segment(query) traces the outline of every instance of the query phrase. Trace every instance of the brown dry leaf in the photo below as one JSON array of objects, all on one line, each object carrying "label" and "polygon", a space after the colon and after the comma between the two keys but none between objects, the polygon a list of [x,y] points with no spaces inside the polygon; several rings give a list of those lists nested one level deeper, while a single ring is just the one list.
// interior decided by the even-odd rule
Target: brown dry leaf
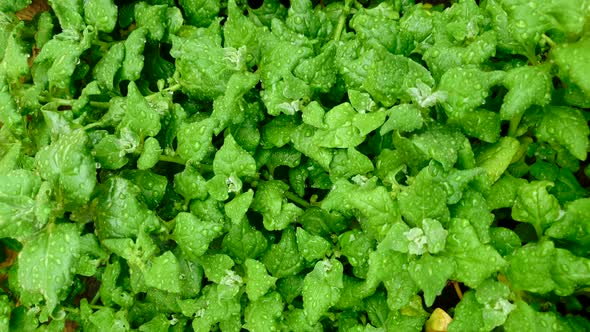
[{"label": "brown dry leaf", "polygon": [[16,16],[21,20],[32,21],[35,17],[35,16],[41,12],[51,10],[47,0],[33,0],[33,2],[27,7],[16,13]]}]

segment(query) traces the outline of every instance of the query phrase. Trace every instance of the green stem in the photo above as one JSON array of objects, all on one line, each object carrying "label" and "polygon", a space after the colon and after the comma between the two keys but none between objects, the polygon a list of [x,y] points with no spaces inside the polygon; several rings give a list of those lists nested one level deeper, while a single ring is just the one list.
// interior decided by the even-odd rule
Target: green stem
[{"label": "green stem", "polygon": [[185,165],[186,163],[186,161],[181,158],[177,156],[162,155],[159,157],[159,161],[166,162],[176,163],[181,165]]},{"label": "green stem", "polygon": [[335,31],[334,38],[335,41],[339,41],[346,22],[347,17],[350,11],[351,4],[352,4],[354,0],[345,0],[344,6],[341,14]]},{"label": "green stem", "polygon": [[181,89],[182,87],[179,83],[172,85],[158,92],[152,94],[145,97],[148,101],[152,100],[158,96],[164,93],[172,93]]},{"label": "green stem", "polygon": [[551,48],[555,48],[557,45],[550,37],[545,34],[542,34],[542,38]]},{"label": "green stem", "polygon": [[97,292],[93,298],[90,303],[90,305],[95,305],[98,300],[99,300],[100,296],[100,292]]},{"label": "green stem", "polygon": [[91,123],[83,127],[84,130],[87,130],[92,129],[98,127],[100,127],[104,125],[104,123],[100,122],[97,122]]},{"label": "green stem", "polygon": [[284,195],[285,197],[290,200],[305,208],[307,208],[311,207],[311,204],[303,199],[301,198],[297,195],[291,192],[288,191],[284,193]]},{"label": "green stem", "polygon": [[98,108],[103,108],[107,109],[110,108],[111,105],[110,102],[104,102],[90,101],[89,104],[90,106]]},{"label": "green stem", "polygon": [[508,136],[513,137],[515,137],[517,132],[518,127],[523,115],[524,114],[519,114],[511,119],[510,121],[508,133]]}]

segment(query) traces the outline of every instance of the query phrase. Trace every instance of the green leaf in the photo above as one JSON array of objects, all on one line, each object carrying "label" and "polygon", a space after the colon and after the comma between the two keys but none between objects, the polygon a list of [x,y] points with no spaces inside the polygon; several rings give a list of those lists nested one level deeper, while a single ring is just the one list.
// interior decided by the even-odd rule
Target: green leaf
[{"label": "green leaf", "polygon": [[433,304],[436,297],[441,294],[442,290],[445,286],[449,278],[453,275],[455,268],[454,262],[451,258],[427,255],[424,255],[418,260],[410,262],[408,270],[412,278],[416,283],[424,292],[424,303],[429,307]]},{"label": "green leaf", "polygon": [[30,241],[25,244],[19,255],[18,264],[18,282],[21,302],[26,305],[36,305],[45,299],[45,305],[42,310],[41,321],[46,321],[65,294],[73,281],[73,269],[79,249],[79,231],[75,224],[52,224]]},{"label": "green leaf", "polygon": [[332,148],[349,148],[354,147],[362,143],[367,135],[381,126],[385,120],[386,112],[360,113],[356,112],[349,103],[344,103],[333,108],[325,114],[324,119],[325,127],[316,130],[313,139],[318,146]]},{"label": "green leaf", "polygon": [[192,214],[184,212],[181,212],[176,216],[173,237],[185,254],[191,259],[195,259],[203,255],[207,250],[211,242],[222,234],[223,226],[215,222],[205,221],[201,220]]},{"label": "green leaf", "polygon": [[162,40],[166,32],[167,9],[167,5],[154,5],[152,6],[144,2],[138,2],[134,8],[136,24],[140,28],[144,28],[147,33],[146,35],[149,40],[156,42]]},{"label": "green leaf", "polygon": [[220,9],[220,4],[219,0],[180,0],[179,3],[183,10],[186,16],[187,22],[192,25],[199,27],[206,27],[210,25],[218,14]]},{"label": "green leaf", "polygon": [[416,87],[416,82],[421,82],[431,87],[434,85],[434,80],[428,70],[421,65],[406,57],[399,55],[395,55],[385,51],[379,51],[377,60],[370,67],[366,75],[366,79],[362,85],[365,90],[370,93],[374,100],[381,103],[384,107],[391,107],[400,99],[402,102],[411,100],[409,89]]},{"label": "green leaf", "polygon": [[125,115],[117,128],[119,130],[125,127],[127,127],[136,133],[141,137],[154,136],[159,132],[161,128],[160,117],[157,111],[152,107],[141,93],[134,82],[130,82],[128,86],[128,94],[126,98],[126,103],[124,107]]},{"label": "green leaf", "polygon": [[82,4],[75,0],[51,0],[50,4],[56,15],[63,30],[75,30],[79,31],[84,29],[85,24],[82,16],[83,10]]},{"label": "green leaf", "polygon": [[192,316],[194,313],[198,313],[192,323],[193,330],[197,332],[205,332],[211,330],[211,325],[220,322],[225,322],[229,321],[234,317],[240,317],[240,304],[233,294],[224,294],[223,290],[223,286],[215,285],[208,285],[203,291],[202,296],[195,300],[190,300],[195,302],[193,312],[188,316]]},{"label": "green leaf", "polygon": [[414,104],[402,104],[394,106],[388,110],[389,114],[388,120],[383,125],[380,129],[380,135],[384,135],[391,131],[396,130],[403,132],[411,132],[421,128],[423,124],[423,118],[419,108]]},{"label": "green leaf", "polygon": [[95,228],[100,239],[115,238],[135,237],[141,227],[148,229],[154,229],[160,224],[154,212],[148,209],[138,198],[141,191],[139,187],[120,177],[111,177],[104,183],[100,185],[97,191],[97,196],[92,203],[93,209],[96,214]]},{"label": "green leaf", "polygon": [[527,109],[533,105],[544,106],[551,101],[552,84],[550,75],[547,72],[549,68],[536,66],[524,66],[508,71],[504,79],[503,84],[509,91],[504,98],[500,111],[500,115],[503,120],[508,120],[522,116]]},{"label": "green leaf", "polygon": [[413,136],[411,140],[418,150],[428,157],[441,163],[445,170],[450,170],[457,161],[459,157],[460,150],[467,144],[466,138],[459,132],[445,128],[437,127],[430,129],[424,133]]},{"label": "green leaf", "polygon": [[139,28],[132,31],[124,42],[125,48],[125,57],[122,64],[120,78],[122,80],[137,81],[140,77],[140,75],[144,66],[144,56],[143,54],[146,42],[147,29]]},{"label": "green leaf", "polygon": [[531,292],[543,294],[552,291],[556,286],[553,280],[551,271],[555,258],[555,250],[553,242],[549,241],[544,241],[539,243],[530,243],[518,249],[506,258],[509,264],[506,272],[506,276],[511,283],[512,287],[519,290],[526,290]]},{"label": "green leaf", "polygon": [[336,259],[318,261],[312,272],[306,275],[303,284],[303,309],[308,322],[312,323],[316,322],[333,306],[338,302],[343,284],[342,280],[343,270],[342,264]]},{"label": "green leaf", "polygon": [[435,181],[428,168],[424,168],[420,172],[412,181],[410,185],[401,192],[398,197],[400,211],[406,222],[413,226],[420,225],[423,219],[428,218],[437,219],[444,222],[449,219],[450,213],[447,207],[447,194],[443,185]]},{"label": "green leaf", "polygon": [[500,71],[485,72],[475,68],[467,68],[454,68],[449,70],[442,75],[439,85],[439,91],[446,91],[448,96],[446,100],[442,105],[447,115],[453,120],[460,122],[464,114],[468,113],[485,103],[485,99],[489,94],[490,88],[503,80],[505,73]]},{"label": "green leaf", "polygon": [[[171,36],[172,46],[170,53],[176,60],[176,69],[179,76],[178,81],[182,86],[185,93],[198,100],[213,100],[225,93],[230,77],[236,72],[242,70],[245,63],[243,59],[245,53],[241,54],[236,50],[228,50],[221,47],[220,25],[212,23],[209,28],[194,29],[192,35]],[[200,50],[198,53],[193,50]]]},{"label": "green leaf", "polygon": [[96,183],[96,166],[95,162],[91,156],[88,147],[88,137],[83,130],[77,130],[71,133],[62,135],[59,139],[50,145],[40,150],[35,157],[41,177],[53,183],[56,189],[56,194],[59,200],[64,204],[66,209],[71,209],[82,206],[88,202],[94,190]]},{"label": "green leaf", "polygon": [[512,212],[512,218],[519,221],[529,223],[533,225],[539,237],[548,227],[560,217],[560,207],[559,203],[555,197],[547,192],[547,188],[553,185],[550,181],[535,181],[520,186]]},{"label": "green leaf", "polygon": [[292,203],[287,202],[283,195],[290,186],[281,181],[275,180],[260,182],[256,192],[252,206],[252,210],[259,212],[263,215],[263,222],[264,228],[271,231],[276,230],[282,230],[286,228],[303,214],[303,210]]},{"label": "green leaf", "polygon": [[154,288],[173,293],[181,293],[181,279],[180,266],[177,259],[172,252],[166,251],[165,253],[152,259],[151,262],[146,271],[144,276],[146,285]]},{"label": "green leaf", "polygon": [[536,129],[536,134],[539,140],[551,143],[557,143],[565,147],[576,158],[582,160],[586,160],[587,155],[590,148],[590,129],[584,116],[579,109],[562,106],[550,106],[545,109],[542,118]]},{"label": "green leaf", "polygon": [[[374,243],[366,233],[361,230],[357,229],[356,230],[352,230],[342,233],[338,238],[338,242],[341,254],[346,257],[348,262],[353,268],[353,273],[358,277],[366,277],[366,273],[368,270],[369,255],[374,247]],[[396,223],[389,230],[393,228],[400,223]],[[386,241],[387,238],[383,240]]]},{"label": "green leaf", "polygon": [[337,73],[334,60],[336,53],[336,47],[334,43],[327,43],[320,54],[313,58],[303,60],[294,70],[294,75],[306,82],[311,88],[319,92],[325,93],[329,92],[331,87],[336,83]]},{"label": "green leaf", "polygon": [[262,263],[256,260],[252,259],[246,259],[244,263],[246,270],[246,292],[250,301],[256,301],[266,294],[270,288],[274,286],[277,278],[268,275],[266,268]]},{"label": "green leaf", "polygon": [[520,145],[519,141],[511,137],[502,137],[499,141],[493,144],[487,145],[475,151],[477,166],[482,168],[487,172],[490,184],[495,183],[503,174],[511,163],[513,158],[518,151]]},{"label": "green leaf", "polygon": [[256,163],[253,157],[246,151],[237,144],[232,135],[228,135],[224,140],[224,144],[215,155],[213,162],[213,169],[216,175],[233,176],[231,175],[240,177],[245,176],[254,176],[256,173]]},{"label": "green leaf", "polygon": [[250,188],[247,192],[237,195],[230,202],[226,203],[224,208],[226,214],[232,221],[235,224],[239,223],[246,214],[252,204],[254,192]]},{"label": "green leaf", "polygon": [[[237,6],[235,0],[228,1],[228,18],[224,25],[224,46],[239,49],[245,48],[247,53],[246,58],[249,65],[257,64],[260,59],[260,54],[262,46],[260,42],[260,36],[268,31],[254,22],[252,12],[254,11],[250,8],[248,17],[243,15],[243,12],[239,6]],[[209,8],[213,9],[215,5],[219,11],[219,5],[218,0],[205,0],[210,6],[199,6],[197,11],[203,11]],[[261,10],[276,5],[269,2],[257,10]],[[190,0],[193,2],[203,2],[204,0]],[[192,23],[191,24],[198,26],[198,24]]]},{"label": "green leaf", "polygon": [[466,292],[456,308],[455,314],[452,321],[448,326],[448,332],[461,331],[488,331],[484,329],[483,312],[482,306],[476,299],[475,292],[473,291]]},{"label": "green leaf", "polygon": [[183,122],[178,129],[177,136],[178,143],[176,151],[181,158],[197,163],[202,161],[213,149],[212,141],[213,131],[215,125],[213,120],[209,118],[200,121],[189,123]]},{"label": "green leaf", "polygon": [[0,70],[5,76],[8,83],[13,84],[17,84],[21,78],[23,78],[29,71],[29,66],[27,61],[30,56],[26,50],[25,46],[19,39],[18,34],[22,34],[25,26],[23,22],[22,22],[14,28],[8,37],[2,60],[0,64]]},{"label": "green leaf", "polygon": [[448,230],[447,242],[444,254],[453,257],[456,264],[456,268],[454,274],[454,279],[474,288],[506,265],[506,261],[502,257],[491,245],[481,243],[479,239],[476,231],[469,221],[464,219],[452,219],[449,225]]},{"label": "green leaf", "polygon": [[121,67],[126,56],[126,47],[124,43],[113,44],[96,65],[93,70],[93,74],[101,89],[109,91],[115,90],[114,85],[117,73]]},{"label": "green leaf", "polygon": [[138,329],[141,332],[156,332],[168,329],[171,325],[171,322],[167,319],[165,314],[160,314],[156,316],[153,319],[148,322],[141,325]]},{"label": "green leaf", "polygon": [[[268,241],[262,233],[251,226],[246,218],[242,218],[238,223],[232,225],[228,232],[225,236],[222,244],[224,249],[236,262],[241,263],[248,258],[256,259],[263,253],[265,252],[268,246]],[[278,251],[274,254],[281,254]]]},{"label": "green leaf", "polygon": [[205,275],[207,279],[215,283],[220,284],[227,277],[235,277],[239,278],[239,276],[236,276],[232,269],[235,263],[229,256],[222,254],[215,254],[211,255],[205,255],[200,258],[199,262],[203,267]]},{"label": "green leaf", "polygon": [[527,184],[527,180],[513,177],[509,174],[503,174],[485,195],[486,201],[490,210],[512,207],[516,199],[518,190],[522,185]]},{"label": "green leaf", "polygon": [[348,179],[356,175],[363,175],[372,172],[374,169],[371,159],[354,148],[349,148],[345,150],[341,149],[335,151],[330,167],[331,174],[333,178],[346,178]]},{"label": "green leaf", "polygon": [[486,201],[484,197],[478,192],[474,190],[467,190],[458,204],[453,207],[452,212],[453,217],[469,220],[476,231],[479,239],[482,243],[486,243],[490,242],[490,235],[489,233],[490,227],[494,221],[495,217],[493,213],[491,213]]},{"label": "green leaf", "polygon": [[84,2],[84,17],[87,24],[93,26],[99,30],[108,33],[113,31],[117,22],[118,9],[112,0],[90,0]]},{"label": "green leaf", "polygon": [[4,175],[0,175],[0,236],[20,239],[29,236],[42,228],[48,220],[44,216],[46,210],[50,208],[43,199],[43,193],[39,193],[40,189],[43,190],[52,191],[48,187],[48,183],[42,184],[39,178],[31,172],[23,170],[13,170]]},{"label": "green leaf", "polygon": [[128,170],[120,173],[122,177],[129,180],[134,184],[138,186],[140,190],[140,200],[146,204],[150,209],[154,209],[158,207],[162,201],[165,194],[166,188],[168,183],[165,177],[146,170]]},{"label": "green leaf", "polygon": [[578,245],[585,255],[588,250],[588,244],[590,244],[590,198],[584,198],[572,202],[566,205],[564,216],[553,223],[549,229],[547,229],[546,234],[552,238],[561,239],[572,242]]},{"label": "green leaf", "polygon": [[197,168],[192,163],[188,163],[183,171],[174,175],[174,190],[188,200],[194,199],[203,200],[207,198],[207,191],[205,187],[206,180],[202,176],[199,172]]},{"label": "green leaf", "polygon": [[303,264],[304,262],[302,257],[298,250],[295,233],[290,226],[282,231],[280,242],[276,244],[272,244],[269,249],[262,258],[262,261],[273,277],[280,278],[295,275],[299,273],[304,268]]},{"label": "green leaf", "polygon": [[576,328],[572,328],[568,321],[554,312],[550,311],[546,312],[540,312],[535,310],[524,301],[521,300],[516,302],[516,309],[512,311],[504,325],[505,331],[510,332],[522,331],[526,330],[533,331],[552,331],[556,330],[569,331],[575,331],[581,328],[583,329],[588,325],[577,326]]},{"label": "green leaf", "polygon": [[143,150],[137,162],[137,168],[141,170],[145,170],[149,169],[153,167],[158,163],[162,150],[158,141],[158,140],[150,136],[144,143]]},{"label": "green leaf", "polygon": [[278,330],[279,326],[279,322],[282,316],[284,304],[280,294],[276,292],[273,292],[269,294],[249,303],[244,312],[245,324],[242,326],[249,331],[269,331]]},{"label": "green leaf", "polygon": [[379,240],[384,238],[389,226],[397,221],[402,220],[397,205],[386,188],[377,184],[377,178],[366,179],[362,176],[358,176],[352,179],[358,184],[351,183],[345,180],[340,180],[335,183],[331,191],[321,203],[321,208],[330,211],[337,211],[346,216],[355,216],[358,220],[362,228],[371,238]]},{"label": "green leaf", "polygon": [[307,232],[302,228],[298,227],[296,230],[296,236],[297,240],[298,250],[303,258],[309,262],[314,262],[318,260],[322,259],[327,256],[331,249],[331,244],[327,240],[322,237],[318,235],[313,235]]},{"label": "green leaf", "polygon": [[[590,38],[586,36],[574,43],[564,43],[559,45],[551,51],[550,55],[555,62],[559,66],[560,77],[567,83],[576,85],[583,93],[586,97],[590,97],[590,81],[587,76],[581,74],[589,70],[590,57],[588,54],[588,50],[590,50]],[[578,5],[584,2],[580,1],[572,1]],[[581,14],[583,10],[582,11],[575,14]]]}]

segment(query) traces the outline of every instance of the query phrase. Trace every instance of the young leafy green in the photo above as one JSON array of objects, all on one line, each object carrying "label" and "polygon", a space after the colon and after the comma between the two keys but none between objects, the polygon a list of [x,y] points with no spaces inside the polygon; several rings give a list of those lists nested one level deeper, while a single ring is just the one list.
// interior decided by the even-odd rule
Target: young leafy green
[{"label": "young leafy green", "polygon": [[590,147],[590,4],[588,0],[466,0],[444,1],[386,0],[129,0],[0,0],[0,331],[242,331],[590,331],[586,305],[590,285],[590,167],[587,160]]}]

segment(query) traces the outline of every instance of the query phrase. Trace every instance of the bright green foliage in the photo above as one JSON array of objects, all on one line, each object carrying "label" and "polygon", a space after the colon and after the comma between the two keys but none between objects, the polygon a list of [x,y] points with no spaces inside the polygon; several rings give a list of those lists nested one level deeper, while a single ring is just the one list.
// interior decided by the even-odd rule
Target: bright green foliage
[{"label": "bright green foliage", "polygon": [[39,189],[50,190],[49,183],[45,182],[42,187],[41,181],[30,172],[22,170],[15,170],[9,172],[5,175],[0,176],[0,221],[0,233],[4,237],[13,237],[19,239],[34,233],[43,227],[47,221],[48,215],[48,211],[51,207],[45,199],[35,200],[36,196],[43,197],[39,193]]},{"label": "bright green foliage", "polygon": [[515,289],[524,290],[539,293],[547,293],[551,291],[563,296],[569,295],[580,285],[587,285],[590,281],[590,271],[587,258],[579,257],[564,249],[555,248],[553,242],[549,241],[544,241],[539,243],[529,244],[517,250],[507,258],[510,266],[506,273],[507,278],[510,280]]},{"label": "bright green foliage", "polygon": [[130,82],[128,88],[128,94],[123,107],[125,114],[119,124],[118,128],[129,128],[141,137],[150,136],[155,136],[160,131],[161,127],[159,115],[143,96],[134,82]]},{"label": "bright green foliage", "polygon": [[108,33],[112,32],[115,27],[117,20],[118,9],[113,0],[90,0],[84,2],[84,17],[87,24],[93,26],[100,31]]},{"label": "bright green foliage", "polygon": [[252,301],[256,301],[268,292],[268,291],[276,282],[277,278],[268,275],[265,266],[260,262],[256,260],[251,259],[247,259],[244,263],[246,270],[247,281],[246,288],[246,293],[248,294],[248,298]]},{"label": "bright green foliage", "polygon": [[475,228],[471,226],[467,220],[461,219],[452,219],[450,224],[445,251],[449,256],[453,257],[456,263],[455,279],[462,282],[471,287],[476,287],[483,281],[506,265],[505,261],[495,249],[491,245],[483,244],[478,237]]},{"label": "bright green foliage", "polygon": [[575,157],[581,160],[586,160],[587,154],[590,147],[590,129],[588,128],[587,121],[581,111],[575,108],[549,106],[544,112],[541,120],[537,127],[537,136],[539,140],[562,145]]},{"label": "bright green foliage", "polygon": [[163,254],[153,259],[144,276],[146,285],[154,288],[173,293],[178,293],[181,291],[180,284],[180,267],[176,258],[172,252],[168,251]]},{"label": "bright green foliage", "polygon": [[21,295],[21,300],[27,305],[37,304],[44,300],[45,304],[41,317],[41,321],[46,321],[48,317],[61,300],[73,281],[72,268],[79,253],[79,232],[74,224],[57,224],[47,228],[32,242],[26,244],[19,256],[17,275],[19,291]]},{"label": "bright green foliage", "polygon": [[342,279],[343,269],[342,264],[337,259],[319,261],[315,266],[312,272],[307,275],[304,280],[302,293],[304,304],[304,312],[308,322],[313,323],[319,320],[320,317],[325,314],[330,307],[335,305],[339,300],[341,289],[343,286]]},{"label": "bright green foliage", "polygon": [[207,27],[215,18],[218,14],[220,9],[220,4],[218,0],[182,0],[179,2],[187,18],[187,22],[192,25],[200,27]]},{"label": "bright green foliage", "polygon": [[590,49],[590,38],[585,37],[574,43],[561,45],[553,50],[552,56],[559,67],[559,69],[563,78],[567,83],[576,85],[586,96],[590,91],[590,82],[587,77],[582,74],[585,70],[588,70],[588,49]]},{"label": "bright green foliage", "polygon": [[590,149],[589,0],[459,0],[451,1],[359,0],[226,1],[214,0],[48,0],[49,9],[38,13],[31,0],[0,0],[0,276],[0,331],[62,331],[74,321],[84,331],[418,331],[590,331],[585,304],[590,282],[590,199],[588,155]]},{"label": "bright green foliage", "polygon": [[429,72],[419,64],[401,55],[394,55],[387,52],[379,51],[378,58],[368,70],[366,79],[362,85],[371,95],[376,101],[381,103],[387,107],[392,106],[397,100],[406,101],[410,100],[409,89],[414,88],[418,81],[429,86],[433,85],[434,81]]},{"label": "bright green foliage", "polygon": [[66,209],[71,209],[86,204],[89,200],[92,194],[96,184],[96,166],[89,152],[88,145],[88,136],[83,130],[77,130],[71,133],[65,134],[54,143],[39,151],[35,158],[40,170],[40,174],[42,178],[52,183],[55,189],[57,198]]},{"label": "bright green foliage", "polygon": [[548,236],[558,239],[564,239],[580,246],[578,250],[585,255],[587,251],[587,246],[590,239],[589,234],[590,236],[590,199],[586,198],[574,201],[567,205],[565,215],[554,222],[546,232]]},{"label": "bright green foliage", "polygon": [[175,219],[175,226],[173,235],[175,240],[187,256],[188,257],[193,259],[203,255],[207,250],[210,243],[212,241],[217,237],[222,234],[222,225],[212,222],[200,220],[192,214],[182,212],[184,213],[179,213]]},{"label": "bright green foliage", "polygon": [[282,233],[280,242],[276,244],[271,245],[270,248],[263,257],[262,261],[266,266],[271,275],[278,278],[295,275],[303,269],[303,258],[299,252],[296,241],[295,232],[290,228],[286,228]]},{"label": "bright green foliage", "polygon": [[400,193],[399,198],[400,211],[405,220],[412,226],[419,225],[423,219],[428,218],[438,219],[444,221],[449,219],[450,214],[446,204],[447,196],[444,186],[433,179],[428,168],[424,168],[413,180],[411,184]]},{"label": "bright green foliage", "polygon": [[267,181],[260,184],[255,196],[252,208],[263,215],[263,221],[264,227],[268,230],[283,230],[290,224],[295,222],[296,218],[303,214],[303,210],[298,207],[294,204],[284,200],[283,195],[288,188],[288,185],[280,181]]},{"label": "bright green foliage", "polygon": [[439,257],[428,255],[424,255],[418,260],[411,262],[408,271],[418,287],[424,291],[424,301],[427,306],[431,306],[433,303],[435,298],[439,295],[446,284],[446,281],[450,278],[454,271],[455,267],[453,263],[453,260],[446,257]]},{"label": "bright green foliage", "polygon": [[545,229],[549,227],[553,222],[559,218],[560,214],[560,208],[559,203],[555,197],[547,192],[547,188],[553,184],[547,181],[536,181],[529,184],[523,185],[519,188],[512,212],[512,217],[516,220],[529,223],[533,225],[536,231],[538,236],[542,235]]},{"label": "bright green foliage", "polygon": [[296,233],[297,240],[298,250],[301,254],[303,258],[310,262],[313,262],[323,258],[328,254],[331,248],[331,244],[326,240],[322,237],[318,235],[312,235],[307,232],[302,228],[297,228]]},{"label": "bright green foliage", "polygon": [[137,162],[138,169],[143,170],[149,169],[156,165],[162,152],[162,150],[159,144],[158,140],[150,136],[144,143],[143,150]]}]

